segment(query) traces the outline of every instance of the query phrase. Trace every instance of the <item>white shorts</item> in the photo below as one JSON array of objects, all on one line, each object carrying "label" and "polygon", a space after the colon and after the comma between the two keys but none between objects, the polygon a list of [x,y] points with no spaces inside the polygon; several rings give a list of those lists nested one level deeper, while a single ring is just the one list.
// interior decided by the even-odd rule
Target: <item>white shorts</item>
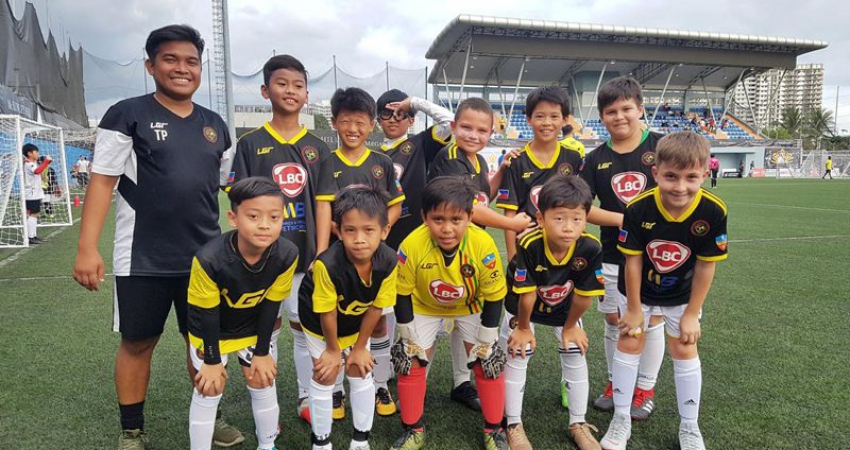
[{"label": "white shorts", "polygon": [[[506,311],[502,323],[499,340],[500,345],[506,353],[508,352],[507,343],[511,332],[516,326],[515,316]],[[580,353],[579,348],[572,342],[567,349],[562,341],[562,336],[563,326],[559,326],[557,327],[550,327],[553,331],[559,343],[559,349],[565,349],[570,353]],[[536,336],[535,324],[531,322],[531,330]],[[579,328],[583,328],[581,319],[579,319],[578,324]],[[525,350],[530,350],[530,344]]]},{"label": "white shorts", "polygon": [[[688,304],[673,306],[653,306],[643,304],[644,326],[644,330],[648,329],[649,325],[650,316],[663,316],[664,320],[666,334],[673,338],[680,338],[680,323],[681,317],[688,306]],[[624,302],[620,311],[621,315],[625,313],[626,307]],[[702,311],[699,312],[699,319],[702,315]]]},{"label": "white shorts", "polygon": [[598,298],[598,311],[604,314],[613,314],[618,312],[618,304],[620,300],[620,294],[617,287],[618,281],[618,272],[619,266],[615,264],[602,263],[602,270],[604,281],[605,296]]},{"label": "white shorts", "polygon": [[[254,352],[254,346],[252,346],[235,351],[240,365],[244,367],[250,367]],[[203,363],[203,354],[199,349],[189,346],[188,351],[193,367],[199,371]],[[272,339],[269,350],[269,355],[271,355],[276,364],[278,360],[277,350],[276,348],[277,344],[275,339]],[[222,364],[226,366],[228,362],[228,354],[222,354],[221,356]]]},{"label": "white shorts", "polygon": [[290,295],[282,303],[281,308],[278,314],[282,318],[285,310],[289,322],[300,323],[298,315],[298,295],[302,281],[305,275],[304,273],[295,273],[292,280]]},{"label": "white shorts", "polygon": [[435,316],[415,314],[413,322],[415,330],[419,337],[421,346],[427,350],[432,348],[441,330],[451,333],[459,332],[463,341],[474,345],[477,341],[477,332],[480,325],[480,314],[474,314],[454,316]]},{"label": "white shorts", "polygon": [[[324,351],[326,350],[326,344],[324,340],[317,337],[310,333],[306,332],[304,333],[306,340],[307,348],[310,355],[312,359],[319,359]],[[343,356],[347,355],[351,350],[351,346],[341,349]],[[371,343],[371,338],[367,344],[367,348]]]}]

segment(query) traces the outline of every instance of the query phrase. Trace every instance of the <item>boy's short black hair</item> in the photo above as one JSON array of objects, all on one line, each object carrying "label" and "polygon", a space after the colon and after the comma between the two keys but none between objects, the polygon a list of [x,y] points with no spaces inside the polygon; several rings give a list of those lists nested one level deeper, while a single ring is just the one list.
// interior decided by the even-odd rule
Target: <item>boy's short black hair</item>
[{"label": "boy's short black hair", "polygon": [[205,44],[198,30],[188,25],[175,25],[166,26],[155,30],[150,33],[146,42],[145,49],[149,59],[153,61],[158,53],[160,46],[164,43],[177,41],[184,42],[190,42],[195,46],[198,52],[199,59],[203,52]]},{"label": "boy's short black hair", "polygon": [[539,194],[538,201],[539,211],[543,214],[550,209],[563,207],[572,209],[577,208],[583,208],[587,214],[590,211],[593,199],[589,186],[581,177],[575,176],[567,176],[558,174],[550,178],[543,186]]},{"label": "boy's short black hair", "polygon": [[608,81],[600,88],[597,99],[598,110],[601,115],[605,108],[619,100],[634,100],[635,104],[639,106],[643,104],[642,89],[638,81],[632,77],[628,76],[619,76]]},{"label": "boy's short black hair", "polygon": [[271,196],[278,197],[283,201],[284,197],[279,185],[267,177],[250,177],[240,180],[231,186],[228,195],[231,205],[231,210],[236,212],[239,205],[244,201],[263,196]]},{"label": "boy's short black hair", "polygon": [[561,87],[552,85],[548,86],[539,87],[530,92],[526,98],[526,105],[525,112],[527,117],[531,117],[538,104],[543,101],[549,102],[560,106],[563,117],[565,118],[571,114],[570,104],[570,100],[568,95]]},{"label": "boy's short black hair", "polygon": [[22,150],[23,155],[26,157],[28,156],[30,152],[34,151],[38,152],[39,148],[34,144],[30,143],[27,143],[23,145]]},{"label": "boy's short black hair", "polygon": [[462,210],[468,213],[472,212],[474,202],[478,195],[478,189],[472,181],[464,177],[458,176],[441,176],[433,179],[426,185],[421,198],[421,206],[423,215],[427,215],[427,213],[436,209],[442,205]]},{"label": "boy's short black hair", "polygon": [[406,93],[400,90],[396,89],[392,89],[387,91],[380,96],[377,101],[377,110],[379,114],[383,111],[387,109],[386,105],[390,103],[399,102],[403,101],[409,97]]},{"label": "boy's short black hair", "polygon": [[262,70],[263,73],[264,85],[269,86],[271,75],[277,70],[286,69],[301,73],[306,83],[308,75],[306,69],[302,63],[296,58],[287,54],[273,56],[265,63]]},{"label": "boy's short black hair", "polygon": [[488,101],[482,98],[475,97],[471,97],[462,101],[458,106],[455,112],[454,120],[457,121],[465,110],[471,110],[485,113],[491,117],[491,126],[492,124],[493,110]]},{"label": "boy's short black hair", "polygon": [[350,87],[345,89],[337,89],[331,99],[331,109],[332,117],[336,118],[342,110],[357,112],[366,112],[373,121],[376,116],[376,104],[374,99],[365,90],[355,87]]},{"label": "boy's short black hair", "polygon": [[386,227],[389,223],[387,203],[389,200],[389,194],[384,190],[372,185],[362,185],[358,184],[345,188],[335,199],[333,203],[333,212],[332,217],[334,222],[340,227],[342,226],[342,220],[346,213],[356,210],[368,217],[377,219],[382,227]]}]

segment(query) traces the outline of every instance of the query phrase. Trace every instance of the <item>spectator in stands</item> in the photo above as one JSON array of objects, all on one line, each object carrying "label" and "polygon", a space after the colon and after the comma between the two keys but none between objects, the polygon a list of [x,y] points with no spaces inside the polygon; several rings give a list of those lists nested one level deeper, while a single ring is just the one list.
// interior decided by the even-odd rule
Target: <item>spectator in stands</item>
[{"label": "spectator in stands", "polygon": [[709,133],[714,134],[716,131],[716,120],[712,117],[709,121],[709,128],[708,126]]},{"label": "spectator in stands", "polygon": [[498,159],[498,166],[501,166],[507,151],[504,148],[501,152],[501,154]]},{"label": "spectator in stands", "polygon": [[721,123],[721,130],[725,130],[728,125],[729,122],[727,118],[724,118]]}]

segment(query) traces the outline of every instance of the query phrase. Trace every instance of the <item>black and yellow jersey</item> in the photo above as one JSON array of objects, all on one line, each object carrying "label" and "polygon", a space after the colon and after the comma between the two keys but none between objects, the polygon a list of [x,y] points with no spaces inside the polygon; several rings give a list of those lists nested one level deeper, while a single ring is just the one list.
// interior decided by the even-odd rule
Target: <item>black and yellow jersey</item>
[{"label": "black and yellow jersey", "polygon": [[458,147],[456,143],[452,142],[441,150],[435,157],[428,171],[428,180],[441,176],[448,176],[455,175],[468,177],[478,186],[479,192],[477,202],[489,207],[490,196],[489,175],[489,167],[484,157],[479,153],[476,154],[476,164],[471,162],[464,151]]},{"label": "black and yellow jersey", "polygon": [[[644,193],[629,204],[625,212],[623,227],[618,237],[618,249],[626,255],[643,255],[643,269],[641,277],[641,301],[648,305],[671,306],[689,303],[696,261],[719,261],[727,258],[727,208],[722,199],[701,188],[690,207],[678,218],[674,219],[663,206],[660,193],[657,187]],[[625,284],[624,265],[620,265],[618,287],[620,293],[625,294]]]},{"label": "black and yellow jersey", "polygon": [[449,128],[433,126],[413,136],[398,141],[389,146],[382,146],[381,150],[392,160],[396,175],[400,182],[404,192],[418,194],[407,196],[402,204],[400,218],[393,226],[386,241],[390,247],[397,249],[402,240],[422,223],[421,208],[421,197],[418,193],[422,192],[425,186],[428,166],[435,156],[451,139],[451,135],[445,136],[440,136],[440,130]]},{"label": "black and yellow jersey", "polygon": [[562,145],[571,150],[578,152],[583,159],[586,153],[585,146],[581,142],[577,140],[572,136],[567,136],[559,141]]},{"label": "black and yellow jersey", "polygon": [[397,257],[395,251],[382,242],[372,257],[372,266],[371,279],[363,280],[358,273],[356,267],[348,260],[342,241],[335,241],[326,251],[319,255],[313,266],[312,272],[306,275],[299,290],[299,317],[304,330],[314,336],[323,339],[321,320],[321,314],[337,310],[337,335],[340,349],[348,348],[356,343],[364,314],[373,306],[377,308],[394,307],[396,300],[397,268]]},{"label": "black and yellow jersey", "polygon": [[232,171],[228,179],[228,187],[241,179],[253,176],[267,177],[278,183],[285,197],[282,236],[294,243],[299,249],[299,266],[296,272],[303,273],[309,263],[315,259],[316,244],[315,225],[316,196],[321,162],[329,157],[330,151],[324,142],[304,128],[290,140],[286,140],[278,134],[270,124],[266,124],[241,136],[237,144]]},{"label": "black and yellow jersey", "polygon": [[523,293],[536,292],[536,300],[532,311],[531,322],[551,326],[563,326],[569,315],[573,294],[589,297],[604,295],[604,291],[601,268],[601,244],[594,236],[584,233],[572,245],[562,260],[558,260],[550,250],[545,231],[540,228],[520,239],[516,255],[510,263],[506,274],[509,291],[505,301],[506,311],[518,316],[519,300]]},{"label": "black and yellow jersey", "polygon": [[555,174],[567,175],[578,175],[583,163],[583,158],[577,150],[558,143],[555,151],[549,160],[544,162],[539,160],[532,151],[529,142],[522,150],[519,156],[512,161],[508,171],[503,177],[501,185],[498,190],[496,201],[496,206],[503,209],[524,212],[533,218],[538,211],[537,202],[540,190],[545,182]]},{"label": "black and yellow jersey", "polygon": [[[256,264],[248,264],[237,249],[237,230],[232,230],[210,241],[199,250],[193,260],[188,291],[188,321],[189,339],[192,346],[203,351],[205,359],[232,352],[257,344],[260,321],[267,320],[269,334],[279,311],[279,304],[289,296],[293,276],[297,267],[298,250],[293,243],[281,238],[270,246]],[[217,341],[209,336],[218,336]]]},{"label": "black and yellow jersey", "polygon": [[398,295],[411,295],[414,313],[426,315],[449,316],[476,314],[481,312],[484,302],[503,300],[507,291],[499,252],[492,238],[487,232],[472,224],[468,228],[455,254],[448,265],[439,246],[432,238],[428,227],[423,224],[407,237],[400,246],[398,252],[399,267],[398,288]]},{"label": "black and yellow jersey", "polygon": [[[632,152],[620,153],[614,151],[610,140],[599,146],[587,155],[581,174],[590,187],[593,196],[599,198],[600,206],[604,210],[623,213],[626,205],[640,194],[656,185],[651,170],[655,163],[655,152],[656,146],[662,135],[644,130],[641,142]],[[601,241],[603,245],[603,263],[618,264],[622,261],[622,256],[616,248],[619,229],[615,227],[601,227]]]},{"label": "black and yellow jersey", "polygon": [[386,191],[390,197],[387,207],[405,201],[405,195],[401,184],[396,177],[395,170],[391,159],[386,155],[367,149],[357,161],[349,161],[340,149],[336,149],[322,164],[318,190],[317,201],[333,202],[340,191],[345,188],[354,185],[366,185],[375,186]]}]

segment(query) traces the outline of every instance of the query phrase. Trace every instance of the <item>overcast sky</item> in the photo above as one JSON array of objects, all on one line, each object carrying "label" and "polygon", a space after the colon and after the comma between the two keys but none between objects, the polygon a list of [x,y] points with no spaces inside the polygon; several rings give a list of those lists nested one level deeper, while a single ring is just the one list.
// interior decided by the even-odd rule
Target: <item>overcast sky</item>
[{"label": "overcast sky", "polygon": [[[229,0],[233,71],[244,75],[258,70],[273,52],[291,54],[301,59],[312,74],[319,74],[331,67],[334,53],[339,67],[355,76],[368,76],[380,71],[388,60],[393,67],[412,69],[432,64],[423,57],[436,35],[457,15],[468,14],[662,28],[827,40],[829,48],[801,56],[799,63],[823,63],[825,67],[824,108],[835,109],[836,86],[841,86],[839,98],[839,128],[850,128],[850,25],[850,2],[839,0],[818,1],[784,0],[760,1],[716,0],[707,2],[651,0],[634,1],[612,0],[577,0],[569,1],[535,0],[457,0],[331,1]],[[46,28],[49,8],[50,26],[57,37],[63,34],[76,46],[81,45],[97,56],[124,62],[141,57],[145,38],[152,29],[171,23],[188,23],[199,29],[212,47],[210,0],[34,0],[42,26]],[[23,10],[25,0],[9,0],[18,18]]]}]

